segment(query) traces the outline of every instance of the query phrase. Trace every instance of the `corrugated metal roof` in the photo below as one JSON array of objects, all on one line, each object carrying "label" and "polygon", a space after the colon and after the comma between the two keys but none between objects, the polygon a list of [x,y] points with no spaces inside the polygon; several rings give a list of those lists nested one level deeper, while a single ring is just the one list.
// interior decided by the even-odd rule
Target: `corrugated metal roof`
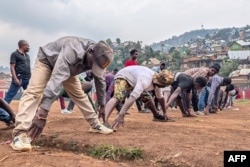
[{"label": "corrugated metal roof", "polygon": [[250,42],[246,42],[242,40],[237,40],[239,41],[235,41],[242,46],[246,46],[250,45]]},{"label": "corrugated metal roof", "polygon": [[250,74],[250,69],[241,69],[239,75],[246,75]]}]

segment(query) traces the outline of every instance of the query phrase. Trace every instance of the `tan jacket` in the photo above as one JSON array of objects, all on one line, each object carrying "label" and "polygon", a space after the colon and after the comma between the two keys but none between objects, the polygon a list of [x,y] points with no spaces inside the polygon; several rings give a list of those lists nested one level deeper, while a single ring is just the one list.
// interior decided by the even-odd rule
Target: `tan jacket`
[{"label": "tan jacket", "polygon": [[[95,42],[91,40],[78,37],[64,37],[39,48],[38,57],[39,61],[43,63],[48,65],[52,70],[52,74],[50,79],[48,82],[43,95],[43,101],[40,107],[46,108],[51,105],[61,90],[63,81],[67,80],[69,77],[74,76],[86,71],[91,70],[85,62],[86,56],[87,51],[94,46]],[[94,77],[98,101],[99,105],[105,105],[105,88],[106,86],[104,78],[99,78],[95,76]]]}]

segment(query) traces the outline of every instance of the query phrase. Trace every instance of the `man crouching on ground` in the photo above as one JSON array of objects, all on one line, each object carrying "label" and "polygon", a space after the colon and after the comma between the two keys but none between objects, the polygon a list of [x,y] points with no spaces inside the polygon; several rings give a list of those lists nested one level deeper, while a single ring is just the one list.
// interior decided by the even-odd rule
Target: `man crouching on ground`
[{"label": "man crouching on ground", "polygon": [[78,37],[64,37],[39,48],[38,55],[28,87],[24,92],[20,100],[18,111],[16,117],[16,126],[13,132],[13,139],[11,146],[14,150],[27,151],[31,151],[31,141],[37,138],[41,133],[45,126],[48,114],[52,104],[56,99],[62,87],[62,85],[69,96],[78,107],[90,125],[90,132],[95,132],[105,134],[113,133],[113,130],[107,128],[100,123],[97,115],[91,105],[86,94],[82,90],[81,84],[77,75],[85,71],[90,70],[93,72],[97,91],[98,101],[101,113],[104,109],[105,101],[105,82],[103,78],[105,69],[113,60],[113,52],[109,45],[102,41],[96,43],[91,40]]},{"label": "man crouching on ground", "polygon": [[[130,66],[122,69],[115,75],[114,95],[109,101],[106,105],[105,110],[105,123],[108,124],[108,119],[115,106],[126,98],[128,93],[130,93],[130,97],[126,100],[112,126],[113,129],[115,130],[124,123],[124,118],[125,114],[135,101],[136,99],[140,98],[152,112],[155,120],[160,121],[174,121],[169,117],[168,117],[166,112],[165,101],[161,92],[161,88],[168,86],[173,82],[174,77],[168,70],[163,70],[159,73],[157,73],[147,67],[141,66]],[[156,95],[163,111],[163,116],[158,113],[153,102],[152,96],[148,91],[155,90]]]}]

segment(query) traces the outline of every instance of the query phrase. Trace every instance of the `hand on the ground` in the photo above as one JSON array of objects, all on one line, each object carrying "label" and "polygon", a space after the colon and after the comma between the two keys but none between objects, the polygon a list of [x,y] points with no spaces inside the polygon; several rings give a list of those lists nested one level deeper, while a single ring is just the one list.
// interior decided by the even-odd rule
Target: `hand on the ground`
[{"label": "hand on the ground", "polygon": [[166,120],[170,118],[170,115],[169,117],[167,113],[165,114],[164,115],[164,116]]},{"label": "hand on the ground", "polygon": [[105,107],[106,106],[102,105],[99,110],[99,117],[98,115],[99,120],[101,117],[104,123],[105,121]]},{"label": "hand on the ground", "polygon": [[29,129],[29,133],[28,133],[30,138],[33,140],[37,138],[41,133],[43,129],[45,126],[48,113],[48,111],[41,108],[39,108],[34,118],[33,119],[32,124]]},{"label": "hand on the ground", "polygon": [[113,125],[112,124],[112,129],[116,130],[122,125],[123,127],[124,123],[124,115],[120,114],[119,113],[116,119],[115,118]]}]

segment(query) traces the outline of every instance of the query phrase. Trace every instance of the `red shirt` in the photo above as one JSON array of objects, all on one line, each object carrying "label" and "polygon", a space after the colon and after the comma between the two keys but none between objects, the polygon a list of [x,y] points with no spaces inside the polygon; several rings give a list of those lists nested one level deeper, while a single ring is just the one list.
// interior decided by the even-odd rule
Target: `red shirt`
[{"label": "red shirt", "polygon": [[138,65],[138,62],[130,59],[126,61],[124,65],[125,67],[134,65]]}]

